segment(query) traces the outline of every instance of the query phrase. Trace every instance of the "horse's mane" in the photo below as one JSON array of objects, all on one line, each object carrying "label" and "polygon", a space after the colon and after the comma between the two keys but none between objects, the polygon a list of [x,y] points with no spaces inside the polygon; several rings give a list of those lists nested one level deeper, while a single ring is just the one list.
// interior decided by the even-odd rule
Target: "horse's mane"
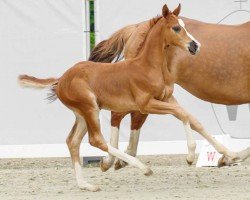
[{"label": "horse's mane", "polygon": [[119,58],[123,51],[126,44],[128,40],[132,35],[136,35],[136,40],[137,47],[134,51],[136,55],[135,56],[139,53],[145,41],[147,35],[149,31],[159,20],[163,16],[157,16],[147,21],[136,24],[130,25],[123,28],[114,33],[110,38],[99,43],[92,51],[88,60],[90,61],[99,62],[104,62],[109,63],[113,61],[116,57]]}]

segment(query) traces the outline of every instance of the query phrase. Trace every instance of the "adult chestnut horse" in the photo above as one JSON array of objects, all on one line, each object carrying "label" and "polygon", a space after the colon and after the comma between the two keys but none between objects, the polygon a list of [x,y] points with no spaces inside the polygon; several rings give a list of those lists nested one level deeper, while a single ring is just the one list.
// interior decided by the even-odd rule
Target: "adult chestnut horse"
[{"label": "adult chestnut horse", "polygon": [[99,190],[99,187],[89,184],[84,180],[80,163],[79,153],[80,143],[88,130],[90,144],[128,163],[141,169],[145,175],[149,175],[153,172],[146,166],[134,157],[122,152],[106,143],[101,132],[99,118],[99,109],[106,109],[118,112],[126,112],[139,111],[146,114],[150,113],[161,114],[171,114],[182,120],[188,130],[190,130],[190,124],[216,148],[220,152],[231,158],[237,156],[231,152],[209,135],[197,120],[187,113],[173,101],[169,100],[173,92],[166,89],[168,72],[167,65],[166,52],[171,53],[170,45],[175,45],[193,54],[197,53],[199,49],[199,44],[195,42],[194,38],[185,30],[182,20],[177,17],[180,11],[180,6],[171,13],[165,4],[162,10],[163,17],[154,19],[157,21],[148,35],[141,52],[135,59],[128,59],[122,62],[114,63],[107,63],[81,62],[77,64],[68,70],[58,79],[54,78],[46,79],[39,79],[25,75],[19,77],[20,83],[27,86],[40,87],[44,87],[53,86],[53,95],[59,98],[64,105],[74,112],[76,119],[75,123],[67,139],[67,142],[76,174],[77,183],[80,188],[95,191]]},{"label": "adult chestnut horse", "polygon": [[[172,84],[176,83],[195,96],[203,100],[214,103],[230,105],[239,104],[250,103],[250,22],[239,25],[222,25],[205,23],[199,21],[181,17],[185,24],[186,29],[191,32],[202,44],[203,48],[198,56],[191,56],[172,45],[172,52],[175,52],[173,59],[168,65],[168,71]],[[151,20],[137,24],[128,26],[113,34],[109,39],[101,42],[95,47],[90,56],[89,60],[97,62],[112,62],[118,55],[118,57],[124,52],[125,59],[135,57],[138,53],[146,37],[152,26]],[[140,129],[148,116],[134,111],[131,115],[131,131],[129,143],[126,152],[131,155],[136,155]],[[118,144],[119,126],[121,121],[127,113],[117,113],[111,112],[111,124],[112,128],[111,141]],[[190,165],[194,160],[195,150],[196,144],[191,134],[187,135],[189,153],[186,160]],[[250,147],[248,149],[238,153],[239,160],[243,160],[250,156]],[[234,162],[234,160],[229,160],[223,156],[219,162],[219,166],[228,165]],[[115,170],[125,166],[125,163],[118,160],[115,165]],[[110,157],[103,160],[111,166],[111,163],[114,159]],[[169,53],[166,57],[172,57]]]}]

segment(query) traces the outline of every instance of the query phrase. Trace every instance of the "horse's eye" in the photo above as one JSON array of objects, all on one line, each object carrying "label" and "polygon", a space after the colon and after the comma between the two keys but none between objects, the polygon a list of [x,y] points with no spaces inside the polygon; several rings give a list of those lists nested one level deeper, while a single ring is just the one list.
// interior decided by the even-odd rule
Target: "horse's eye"
[{"label": "horse's eye", "polygon": [[181,27],[179,26],[175,26],[171,28],[177,33],[179,33],[181,31]]}]

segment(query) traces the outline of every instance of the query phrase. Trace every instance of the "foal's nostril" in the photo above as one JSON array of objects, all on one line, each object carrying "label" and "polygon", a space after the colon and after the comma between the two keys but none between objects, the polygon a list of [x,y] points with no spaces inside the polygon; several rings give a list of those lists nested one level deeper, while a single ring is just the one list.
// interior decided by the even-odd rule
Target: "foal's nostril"
[{"label": "foal's nostril", "polygon": [[194,49],[195,50],[197,50],[198,46],[196,42],[195,41],[191,41],[193,42],[190,42],[190,47]]}]

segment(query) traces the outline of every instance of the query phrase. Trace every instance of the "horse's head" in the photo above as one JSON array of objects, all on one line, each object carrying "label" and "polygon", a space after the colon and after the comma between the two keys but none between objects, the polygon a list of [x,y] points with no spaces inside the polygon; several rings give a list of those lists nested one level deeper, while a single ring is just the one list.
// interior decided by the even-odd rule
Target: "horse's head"
[{"label": "horse's head", "polygon": [[172,12],[168,9],[167,5],[164,5],[162,9],[162,14],[164,21],[165,35],[166,47],[170,46],[171,45],[177,46],[183,49],[188,51],[193,55],[194,55],[199,52],[201,44],[185,29],[185,25],[183,21],[177,17],[179,14],[181,9],[181,5],[179,3],[179,6]]}]

